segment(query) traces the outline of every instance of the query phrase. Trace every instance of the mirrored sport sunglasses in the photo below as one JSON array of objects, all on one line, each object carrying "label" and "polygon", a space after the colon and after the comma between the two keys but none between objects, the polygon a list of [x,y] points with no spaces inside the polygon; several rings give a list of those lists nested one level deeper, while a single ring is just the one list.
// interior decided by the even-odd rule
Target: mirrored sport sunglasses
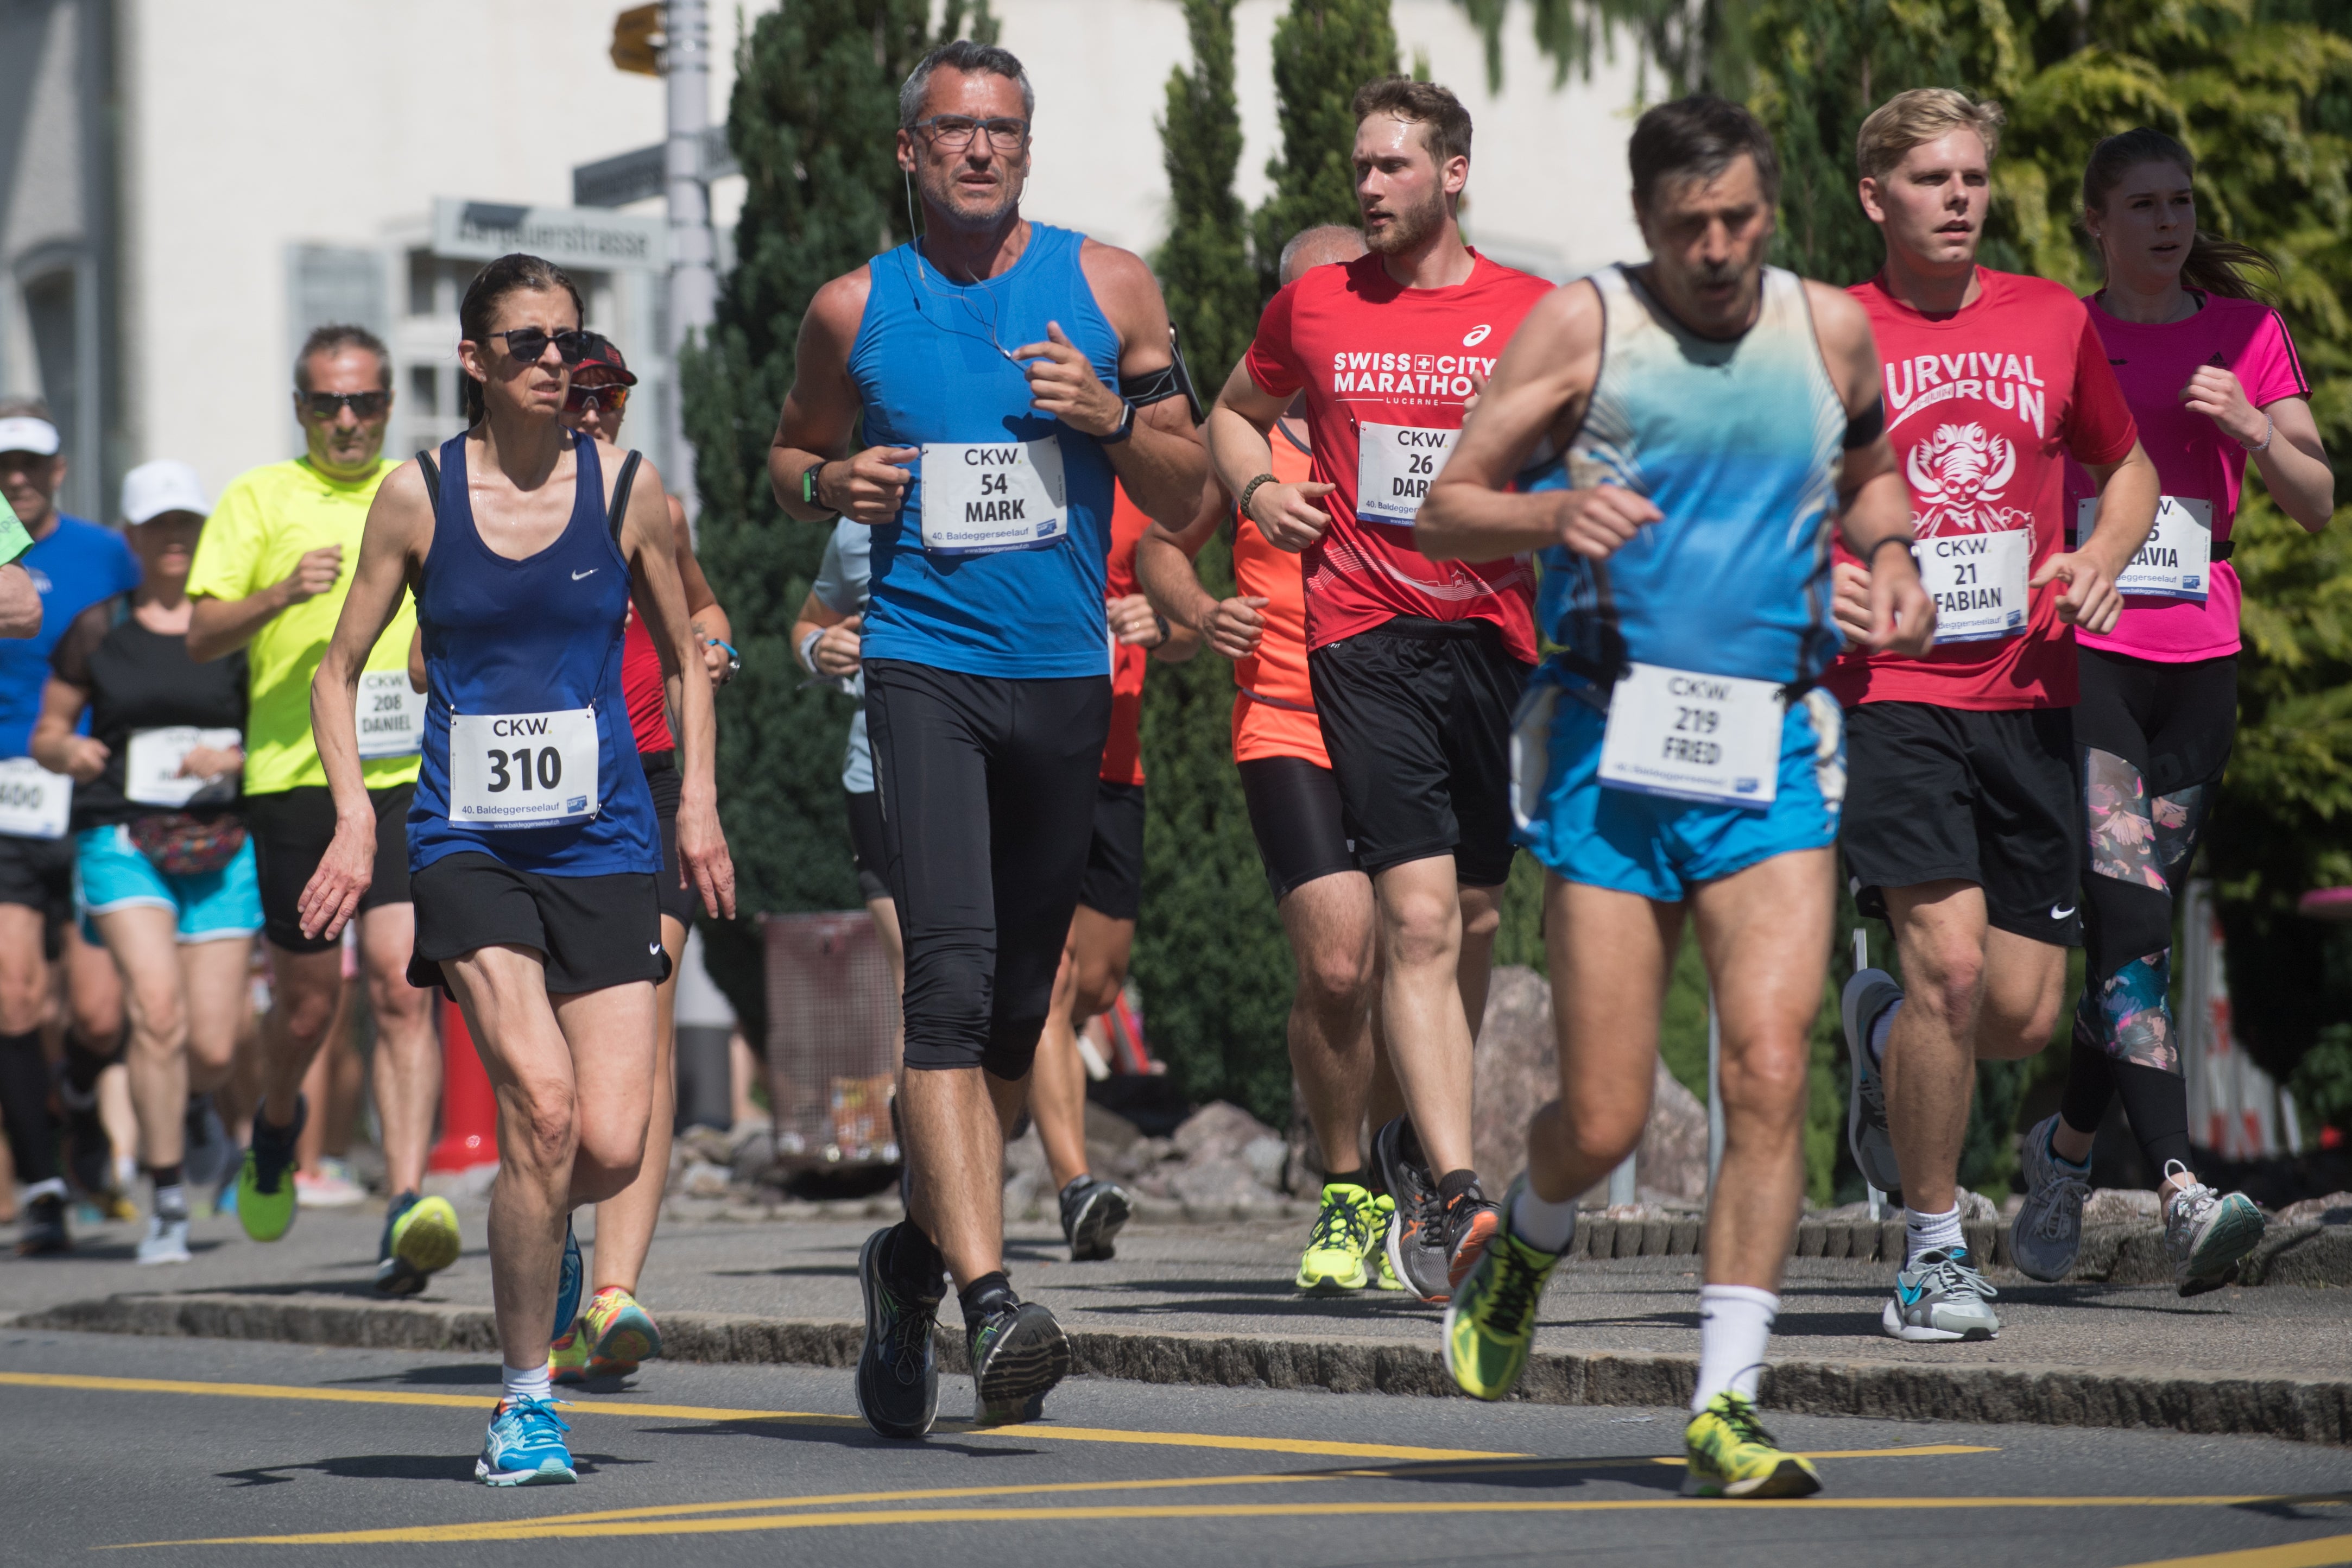
[{"label": "mirrored sport sunglasses", "polygon": [[580,414],[593,406],[604,413],[617,416],[624,414],[630,388],[623,384],[583,385],[575,382],[566,392],[565,408],[568,413]]},{"label": "mirrored sport sunglasses", "polygon": [[313,392],[300,395],[304,412],[310,417],[323,424],[336,419],[342,408],[349,407],[356,418],[363,422],[381,417],[390,404],[391,395],[387,391],[376,390],[349,394]]},{"label": "mirrored sport sunglasses", "polygon": [[551,334],[535,327],[489,333],[490,338],[504,338],[509,352],[517,361],[532,363],[542,358],[551,338],[556,345],[562,363],[568,365],[578,364],[591,347],[592,334],[578,329],[561,330]]}]

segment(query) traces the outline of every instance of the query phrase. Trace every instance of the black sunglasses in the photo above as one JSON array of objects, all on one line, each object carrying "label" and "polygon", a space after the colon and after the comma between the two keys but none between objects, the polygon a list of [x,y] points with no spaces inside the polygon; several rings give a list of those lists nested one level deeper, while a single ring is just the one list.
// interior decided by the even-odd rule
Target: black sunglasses
[{"label": "black sunglasses", "polygon": [[556,345],[562,361],[568,365],[578,364],[592,345],[593,334],[578,329],[561,330],[551,334],[541,329],[530,327],[487,334],[492,338],[504,338],[509,354],[522,363],[535,363],[541,358],[551,339]]},{"label": "black sunglasses", "polygon": [[358,419],[365,422],[383,416],[391,402],[391,393],[379,390],[349,394],[313,392],[300,395],[305,411],[310,417],[320,422],[329,422],[338,417],[341,409],[348,407]]}]

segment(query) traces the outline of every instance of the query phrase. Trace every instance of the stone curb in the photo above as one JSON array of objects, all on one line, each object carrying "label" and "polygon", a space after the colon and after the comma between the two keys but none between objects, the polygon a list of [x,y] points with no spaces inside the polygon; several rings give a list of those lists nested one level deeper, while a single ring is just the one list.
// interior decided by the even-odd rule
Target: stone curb
[{"label": "stone curb", "polygon": [[[2207,1374],[2148,1375],[2053,1366],[1938,1366],[1907,1363],[1779,1361],[1768,1369],[1761,1395],[1770,1408],[1811,1415],[2093,1427],[2158,1427],[2200,1434],[2248,1434],[2327,1444],[2352,1444],[2352,1380]],[[492,1314],[483,1308],[359,1301],[342,1296],[194,1293],[152,1296],[116,1295],[16,1317],[12,1327],[490,1354],[498,1350]],[[1137,1382],[1456,1397],[1432,1344],[1353,1337],[1313,1341],[1199,1333],[1077,1330],[1070,1335],[1078,1373]],[[854,1364],[863,1330],[858,1322],[683,1312],[663,1316],[666,1356],[685,1362],[778,1363],[846,1368]],[[1695,1357],[1544,1352],[1534,1356],[1516,1398],[1536,1403],[1657,1407],[1686,1405],[1696,1379]],[[938,1339],[942,1371],[967,1371],[961,1336],[943,1330]]]}]

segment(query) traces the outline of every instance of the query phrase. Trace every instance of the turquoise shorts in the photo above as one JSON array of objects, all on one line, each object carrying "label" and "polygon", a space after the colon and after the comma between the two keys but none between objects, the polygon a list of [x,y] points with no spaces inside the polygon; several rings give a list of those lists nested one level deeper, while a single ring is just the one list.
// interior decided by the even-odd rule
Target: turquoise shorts
[{"label": "turquoise shorts", "polygon": [[1518,710],[1512,746],[1513,799],[1517,841],[1562,880],[1679,902],[1690,887],[1727,877],[1779,855],[1835,845],[1846,777],[1842,713],[1834,699],[1817,687],[1790,706],[1785,717],[1775,800],[1763,809],[1706,805],[1604,785],[1597,777],[1607,716],[1589,700],[1588,690],[1548,663],[1531,682]]},{"label": "turquoise shorts", "polygon": [[85,938],[94,945],[100,941],[90,917],[132,907],[158,908],[176,913],[179,942],[195,943],[254,934],[262,929],[263,919],[253,846],[249,838],[228,864],[213,872],[172,876],[156,868],[132,842],[126,826],[86,829],[74,837],[77,851],[75,894]]}]

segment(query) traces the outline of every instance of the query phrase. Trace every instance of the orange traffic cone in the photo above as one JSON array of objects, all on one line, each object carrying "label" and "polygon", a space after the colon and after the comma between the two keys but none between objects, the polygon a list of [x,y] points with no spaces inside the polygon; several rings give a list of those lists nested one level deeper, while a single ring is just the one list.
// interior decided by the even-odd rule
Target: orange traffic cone
[{"label": "orange traffic cone", "polygon": [[440,1172],[462,1171],[498,1163],[497,1122],[498,1113],[495,1093],[459,1008],[445,996],[439,1002],[440,1036],[443,1054],[442,1135],[429,1155],[428,1169]]}]

